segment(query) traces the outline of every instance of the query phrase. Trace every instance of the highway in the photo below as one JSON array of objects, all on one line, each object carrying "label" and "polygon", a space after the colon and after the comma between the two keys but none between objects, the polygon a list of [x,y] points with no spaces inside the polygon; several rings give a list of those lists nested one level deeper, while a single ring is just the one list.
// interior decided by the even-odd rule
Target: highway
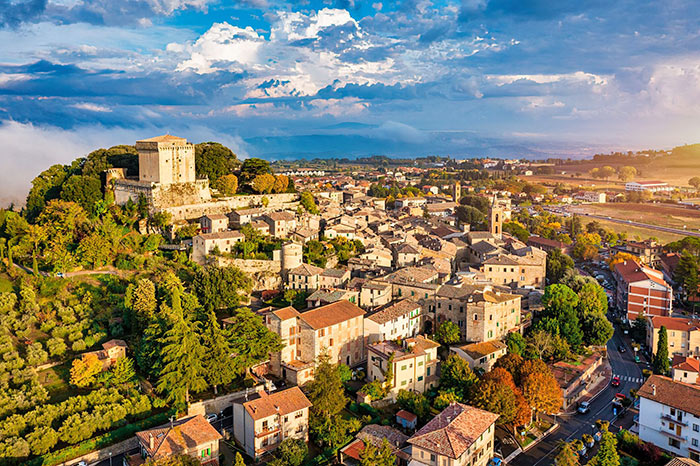
[{"label": "highway", "polygon": [[[560,443],[563,439],[568,442],[581,438],[584,433],[592,434],[596,419],[610,420],[613,426],[628,428],[632,425],[633,419],[631,413],[626,413],[622,418],[618,419],[614,416],[612,409],[612,401],[616,393],[623,393],[628,396],[630,389],[637,388],[641,385],[642,376],[641,365],[634,362],[634,352],[624,341],[618,328],[615,333],[607,345],[609,361],[613,370],[613,376],[620,376],[620,387],[614,387],[610,385],[591,402],[591,409],[586,415],[576,414],[556,416],[560,426],[531,449],[519,455],[508,464],[516,466],[543,466],[553,464]],[[626,353],[621,353],[617,348],[621,345],[625,345]],[[615,432],[617,428],[611,427],[611,431]]]},{"label": "highway", "polygon": [[700,237],[700,232],[687,229],[679,229],[649,224],[626,220],[617,219],[617,218],[598,215],[577,211],[576,214],[592,218],[613,222],[631,226],[639,227],[687,236]]}]

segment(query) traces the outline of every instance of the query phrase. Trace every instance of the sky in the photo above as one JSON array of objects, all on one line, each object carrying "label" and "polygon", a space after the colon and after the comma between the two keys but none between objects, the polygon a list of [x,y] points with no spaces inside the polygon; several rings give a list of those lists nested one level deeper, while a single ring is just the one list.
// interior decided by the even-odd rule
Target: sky
[{"label": "sky", "polygon": [[700,0],[556,0],[401,0],[397,1],[327,0],[0,0],[0,202],[23,199],[33,176],[54,163],[66,163],[95,149],[171,132],[195,142],[221,141],[242,157],[278,158],[375,155],[406,156],[447,155],[459,158],[482,156],[542,158],[552,156],[573,157],[621,149],[665,148],[700,141]]}]

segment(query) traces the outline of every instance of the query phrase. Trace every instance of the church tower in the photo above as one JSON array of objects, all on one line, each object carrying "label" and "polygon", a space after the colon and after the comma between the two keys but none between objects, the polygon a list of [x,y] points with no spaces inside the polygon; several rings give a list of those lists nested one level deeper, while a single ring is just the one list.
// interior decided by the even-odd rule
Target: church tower
[{"label": "church tower", "polygon": [[454,184],[453,189],[453,201],[457,203],[459,203],[459,202],[461,198],[461,183],[458,181]]},{"label": "church tower", "polygon": [[502,238],[502,225],[503,221],[504,211],[502,207],[498,202],[496,196],[494,195],[492,203],[490,210],[489,227],[489,232],[497,238],[500,239]]}]

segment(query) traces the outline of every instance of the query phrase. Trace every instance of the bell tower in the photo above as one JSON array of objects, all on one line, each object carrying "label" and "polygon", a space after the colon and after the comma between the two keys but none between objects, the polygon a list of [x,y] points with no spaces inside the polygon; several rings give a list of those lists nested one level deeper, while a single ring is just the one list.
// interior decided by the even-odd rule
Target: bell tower
[{"label": "bell tower", "polygon": [[491,207],[490,208],[489,228],[489,232],[497,238],[500,239],[502,238],[502,225],[503,221],[504,211],[503,207],[499,204],[497,199],[495,195],[494,195]]},{"label": "bell tower", "polygon": [[461,183],[458,181],[454,184],[453,189],[453,201],[457,203],[459,203],[459,202],[461,198]]}]

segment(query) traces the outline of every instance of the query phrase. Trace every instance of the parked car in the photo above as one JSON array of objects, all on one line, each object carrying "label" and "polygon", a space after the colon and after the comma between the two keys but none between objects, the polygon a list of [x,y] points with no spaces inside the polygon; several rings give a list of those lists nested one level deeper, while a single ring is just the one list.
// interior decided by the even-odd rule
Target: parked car
[{"label": "parked car", "polygon": [[207,422],[212,423],[218,420],[218,418],[217,414],[213,413],[212,413],[205,415],[205,420],[206,418]]},{"label": "parked car", "polygon": [[618,376],[614,376],[611,381],[611,385],[614,387],[619,387],[620,383],[620,379]]},{"label": "parked car", "polygon": [[586,401],[580,403],[577,409],[577,412],[581,414],[585,414],[590,411],[590,403]]},{"label": "parked car", "polygon": [[625,349],[624,345],[619,345],[618,349],[620,353],[625,353],[626,351],[626,347]]},{"label": "parked car", "polygon": [[640,357],[637,355],[635,355],[634,359],[636,363],[639,363],[640,361]]}]

